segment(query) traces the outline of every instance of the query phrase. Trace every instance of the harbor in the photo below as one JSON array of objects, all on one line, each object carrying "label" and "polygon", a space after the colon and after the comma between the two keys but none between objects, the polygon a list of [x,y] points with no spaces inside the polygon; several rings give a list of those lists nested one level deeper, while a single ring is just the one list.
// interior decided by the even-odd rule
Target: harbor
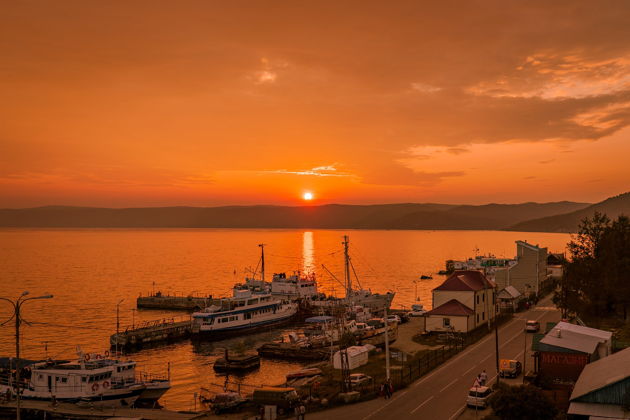
[{"label": "harbor", "polygon": [[[207,368],[201,370],[199,385],[185,388],[177,384],[160,399],[160,404],[166,406],[163,410],[172,410],[172,401],[181,401],[174,406],[183,411],[213,410],[212,402],[203,408],[199,397],[193,398],[205,387],[206,401],[216,401],[216,396],[224,393],[220,386],[224,378],[236,392],[240,388],[243,396],[262,386],[294,386],[307,394],[312,384],[328,380],[307,377],[293,377],[301,371],[319,363],[327,364],[345,346],[366,348],[371,360],[381,360],[385,350],[383,336],[374,335],[376,328],[364,330],[371,320],[384,317],[385,305],[390,305],[396,295],[377,285],[369,278],[357,278],[353,272],[352,258],[346,267],[343,246],[332,262],[341,261],[341,265],[330,264],[336,273],[342,272],[339,283],[324,271],[317,279],[317,289],[309,285],[309,294],[292,295],[290,288],[313,281],[315,277],[299,272],[266,274],[268,281],[263,289],[261,270],[253,270],[244,281],[235,277],[223,288],[231,293],[222,293],[212,288],[208,292],[174,293],[172,287],[162,287],[161,298],[174,297],[165,301],[168,308],[142,308],[141,301],[136,301],[133,308],[120,313],[121,325],[118,334],[109,329],[108,350],[114,355],[116,347],[143,366],[153,366],[158,360],[171,361],[171,373],[177,377],[188,369],[181,357],[190,348],[191,358],[201,361]],[[284,301],[296,309],[288,323],[279,322],[257,330],[255,334],[245,332],[232,335],[195,339],[193,328],[195,315],[204,322],[210,317],[217,319],[239,316],[241,310]],[[408,322],[390,327],[388,344],[392,346],[394,357],[401,352],[411,354],[424,348],[413,342],[410,338],[419,327],[415,318]],[[421,283],[408,282],[411,292],[402,293],[408,309],[388,307],[388,313],[403,317],[419,299],[426,300],[421,287],[436,283],[431,279],[421,279]],[[308,318],[319,318],[329,323],[335,319],[344,320],[343,325],[351,331],[342,343],[332,327],[318,339]],[[201,299],[212,307],[179,309],[180,302],[188,300],[188,296]],[[227,371],[213,368],[225,353],[227,347],[232,364]],[[348,295],[351,299],[335,298],[330,286],[335,283],[340,286],[342,296]],[[289,337],[310,340],[309,344],[296,346]],[[242,321],[233,319],[216,324],[228,327]],[[259,293],[273,291],[274,285],[281,284],[284,293]],[[324,379],[335,373],[321,365]],[[251,360],[252,353],[260,356],[260,367]],[[372,295],[382,306],[370,308]],[[419,273],[435,273],[442,261],[432,270],[422,269]],[[260,301],[260,296],[270,295],[269,301]],[[370,292],[365,286],[366,282],[372,289],[379,292]],[[346,277],[351,278],[351,286],[347,287]],[[270,312],[263,312],[259,315],[273,314],[273,305]],[[239,371],[238,366],[242,362],[237,359],[242,359],[243,369]],[[321,385],[322,396],[327,385]],[[258,303],[246,301],[252,299],[259,299]],[[393,369],[399,364],[392,362]],[[336,394],[330,389],[331,397]],[[42,345],[42,357],[45,349]]]}]

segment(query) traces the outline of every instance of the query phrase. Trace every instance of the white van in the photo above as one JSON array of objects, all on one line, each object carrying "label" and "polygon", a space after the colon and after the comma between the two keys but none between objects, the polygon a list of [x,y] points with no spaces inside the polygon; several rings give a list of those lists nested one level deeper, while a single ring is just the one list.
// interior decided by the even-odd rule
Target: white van
[{"label": "white van", "polygon": [[466,402],[468,407],[479,407],[483,408],[487,407],[489,398],[492,393],[492,389],[488,387],[484,386],[479,386],[477,387],[470,388],[468,396]]}]

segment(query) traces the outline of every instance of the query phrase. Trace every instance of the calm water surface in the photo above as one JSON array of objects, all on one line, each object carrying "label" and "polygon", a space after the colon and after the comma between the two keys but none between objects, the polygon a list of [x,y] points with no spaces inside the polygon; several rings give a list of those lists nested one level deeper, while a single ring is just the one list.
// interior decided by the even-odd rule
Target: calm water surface
[{"label": "calm water surface", "polygon": [[[116,303],[124,299],[120,306],[121,326],[171,316],[169,312],[150,310],[134,310],[136,297],[156,289],[166,293],[229,295],[233,284],[255,268],[259,259],[259,243],[266,243],[266,272],[315,271],[322,291],[343,296],[343,287],[322,268],[322,263],[342,281],[342,235],[349,234],[352,261],[363,287],[377,292],[396,291],[393,307],[409,306],[415,299],[415,280],[422,274],[432,274],[443,268],[445,259],[463,259],[474,255],[477,249],[483,254],[491,253],[499,257],[514,257],[516,239],[548,247],[552,252],[563,252],[570,236],[562,234],[480,231],[348,231],[321,230],[153,229],[142,230],[118,229],[19,230],[0,229],[0,297],[15,298],[26,289],[34,296],[52,292],[54,299],[29,301],[23,308],[23,318],[33,324],[22,328],[22,350],[24,357],[74,357],[77,344],[85,351],[101,352],[109,346],[109,336],[116,331]],[[187,341],[140,351],[128,356],[139,363],[140,369],[164,373],[170,361],[173,387],[161,401],[171,409],[191,409],[194,394],[201,387],[215,388],[225,380],[215,375],[211,365],[225,348],[255,348],[258,343],[276,338],[282,330],[219,342],[194,345]],[[245,377],[229,379],[247,384],[274,384],[282,382],[287,371],[297,369],[300,364],[263,360],[260,370]],[[0,328],[0,357],[15,355],[14,326],[10,323]],[[432,291],[444,278],[435,275],[434,279],[418,282],[418,297],[430,309]],[[10,317],[10,305],[0,302],[0,324]]]}]

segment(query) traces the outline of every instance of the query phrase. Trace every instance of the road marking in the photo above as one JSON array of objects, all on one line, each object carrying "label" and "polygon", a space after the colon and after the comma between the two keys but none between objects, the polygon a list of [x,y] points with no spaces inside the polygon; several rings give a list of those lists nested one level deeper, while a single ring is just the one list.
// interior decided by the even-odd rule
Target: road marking
[{"label": "road marking", "polygon": [[466,405],[464,405],[453,414],[448,420],[451,420],[455,418],[461,414],[466,408]]},{"label": "road marking", "polygon": [[479,364],[483,363],[484,362],[493,355],[491,352],[490,354],[480,361]]},{"label": "road marking", "polygon": [[414,409],[409,413],[412,414],[415,412],[427,403],[435,397],[433,396],[431,396],[421,404]]},{"label": "road marking", "polygon": [[462,374],[462,376],[466,376],[469,372],[477,367],[477,365],[473,365],[472,367]]},{"label": "road marking", "polygon": [[[414,384],[413,386],[417,386],[429,379],[434,375],[438,373],[442,370],[446,368],[451,364],[457,361],[457,360],[492,338],[494,337],[491,335],[482,340],[470,346],[454,358],[450,359],[447,363],[443,364],[436,370],[427,376],[425,376]],[[513,323],[518,321],[514,319],[507,324],[501,327],[502,329],[506,329]]]},{"label": "road marking", "polygon": [[461,379],[457,378],[455,379],[439,391],[441,393],[449,387],[456,382],[460,380]]},{"label": "road marking", "polygon": [[396,397],[392,398],[389,402],[383,405],[378,409],[374,411],[370,414],[364,417],[362,420],[365,420],[371,417],[375,414],[379,412],[383,409],[387,407],[391,404],[396,400],[401,397],[408,392],[407,391],[407,390],[397,393]]}]

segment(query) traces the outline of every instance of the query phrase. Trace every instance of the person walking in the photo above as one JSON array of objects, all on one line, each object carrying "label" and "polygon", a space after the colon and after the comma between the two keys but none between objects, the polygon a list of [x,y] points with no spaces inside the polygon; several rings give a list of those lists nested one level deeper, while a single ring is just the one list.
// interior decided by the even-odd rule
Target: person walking
[{"label": "person walking", "polygon": [[306,409],[303,403],[301,403],[298,408],[299,408],[299,415],[298,420],[305,420],[305,417]]},{"label": "person walking", "polygon": [[485,369],[481,372],[480,377],[480,382],[481,386],[486,386],[486,381],[487,383],[488,376],[485,370]]}]

